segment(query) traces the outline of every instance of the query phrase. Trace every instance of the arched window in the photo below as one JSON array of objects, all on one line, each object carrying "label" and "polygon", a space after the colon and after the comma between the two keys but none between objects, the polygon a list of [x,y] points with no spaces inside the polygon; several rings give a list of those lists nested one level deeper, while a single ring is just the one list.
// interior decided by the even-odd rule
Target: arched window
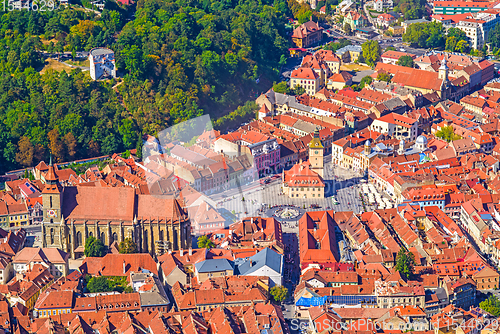
[{"label": "arched window", "polygon": [[163,230],[160,230],[159,235],[159,240],[162,241],[163,241],[163,237],[164,233]]},{"label": "arched window", "polygon": [[147,252],[148,252],[148,231],[146,231],[148,230],[144,231],[144,241],[145,247],[144,251]]},{"label": "arched window", "polygon": [[52,202],[52,196],[50,196],[50,207],[51,209],[53,205]]},{"label": "arched window", "polygon": [[116,241],[118,241],[118,238],[116,232],[112,234],[113,242]]},{"label": "arched window", "polygon": [[50,243],[53,244],[54,242],[54,230],[52,227],[50,230]]},{"label": "arched window", "polygon": [[73,243],[72,242],[71,234],[68,235],[69,244]]},{"label": "arched window", "polygon": [[77,248],[78,246],[82,246],[82,236],[80,231],[78,231],[76,235],[76,244]]},{"label": "arched window", "polygon": [[104,244],[106,244],[105,233],[103,232],[101,232],[100,237],[101,242]]},{"label": "arched window", "polygon": [[93,237],[93,233],[91,232],[89,232],[89,237]]}]

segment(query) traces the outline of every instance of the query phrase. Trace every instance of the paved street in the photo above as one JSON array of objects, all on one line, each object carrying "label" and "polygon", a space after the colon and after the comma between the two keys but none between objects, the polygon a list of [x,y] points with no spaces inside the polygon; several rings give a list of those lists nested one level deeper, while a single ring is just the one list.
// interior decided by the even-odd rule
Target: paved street
[{"label": "paved street", "polygon": [[[351,170],[347,170],[333,165],[330,161],[331,157],[325,157],[325,177],[326,187],[325,192],[327,197],[323,199],[303,198],[290,198],[282,194],[282,183],[280,178],[275,179],[268,184],[262,185],[257,181],[242,187],[240,192],[237,188],[216,196],[211,196],[217,203],[217,209],[221,209],[234,215],[233,219],[239,219],[244,217],[253,215],[264,216],[268,208],[279,205],[290,205],[309,210],[320,210],[353,211],[359,214],[363,209],[359,196],[360,188],[359,182],[360,175]],[[332,197],[336,199],[340,204],[334,205],[332,201]],[[311,209],[312,204],[319,205],[319,208]]]},{"label": "paved street", "polygon": [[295,318],[295,310],[293,294],[294,294],[295,287],[298,283],[300,276],[299,258],[299,254],[298,233],[285,233],[283,234],[285,249],[285,270],[284,281],[283,283],[288,290],[289,294],[287,300],[283,304],[283,311],[285,318]]}]

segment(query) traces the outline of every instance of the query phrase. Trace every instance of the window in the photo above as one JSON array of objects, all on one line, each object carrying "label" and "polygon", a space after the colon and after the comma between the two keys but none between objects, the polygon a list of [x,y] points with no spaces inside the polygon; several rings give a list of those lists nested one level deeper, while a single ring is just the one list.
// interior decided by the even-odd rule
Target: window
[{"label": "window", "polygon": [[76,235],[76,243],[77,247],[80,246],[82,246],[82,235],[80,231],[78,231]]}]

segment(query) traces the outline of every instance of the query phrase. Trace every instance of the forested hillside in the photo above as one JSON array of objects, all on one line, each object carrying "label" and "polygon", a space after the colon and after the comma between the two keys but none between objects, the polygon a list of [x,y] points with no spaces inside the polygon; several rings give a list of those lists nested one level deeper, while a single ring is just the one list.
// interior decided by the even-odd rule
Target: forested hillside
[{"label": "forested hillside", "polygon": [[[215,120],[229,113],[267,88],[262,82],[276,79],[279,67],[289,46],[285,24],[288,7],[286,1],[222,0],[191,1],[187,0],[140,0],[133,10],[110,5],[100,15],[75,7],[48,12],[18,11],[2,14],[0,29],[0,128],[1,170],[34,165],[51,152],[57,161],[75,159],[134,148],[140,144],[139,137],[145,133],[154,133],[176,123],[207,112]],[[93,82],[87,73],[74,69],[70,74],[50,70],[39,73],[44,64],[43,52],[56,53],[88,50],[98,46],[107,46],[115,51],[118,70],[123,73],[122,84],[114,85],[119,81]],[[248,107],[243,111],[248,115]]]}]

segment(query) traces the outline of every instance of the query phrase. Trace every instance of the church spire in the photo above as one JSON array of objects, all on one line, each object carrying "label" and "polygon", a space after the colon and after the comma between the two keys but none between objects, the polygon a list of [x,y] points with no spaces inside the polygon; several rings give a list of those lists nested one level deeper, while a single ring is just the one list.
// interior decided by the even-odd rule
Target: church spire
[{"label": "church spire", "polygon": [[50,156],[49,167],[48,165],[48,170],[45,176],[45,180],[47,184],[53,184],[57,183],[58,179],[52,162],[52,156]]}]

